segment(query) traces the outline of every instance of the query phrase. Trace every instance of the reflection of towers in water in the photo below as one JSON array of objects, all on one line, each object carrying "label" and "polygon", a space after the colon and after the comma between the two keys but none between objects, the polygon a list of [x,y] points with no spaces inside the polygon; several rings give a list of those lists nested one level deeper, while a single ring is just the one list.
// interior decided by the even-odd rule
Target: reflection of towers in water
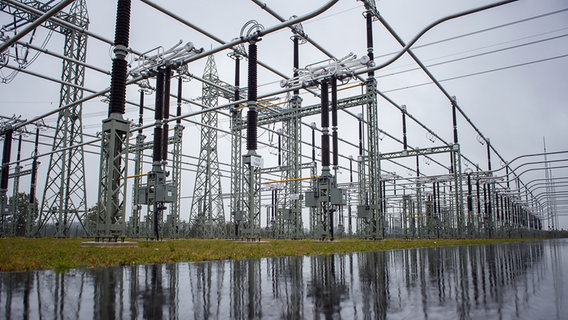
[{"label": "reflection of towers in water", "polygon": [[191,289],[191,293],[193,314],[195,319],[207,319],[209,318],[216,319],[220,318],[224,279],[224,272],[228,262],[222,261],[209,262],[189,264],[189,278]]},{"label": "reflection of towers in water", "polygon": [[359,274],[361,286],[362,306],[362,311],[365,319],[386,319],[387,311],[387,307],[389,299],[389,280],[387,263],[388,252],[374,252],[359,254]]},{"label": "reflection of towers in water", "polygon": [[231,263],[231,279],[230,302],[231,300],[230,315],[231,319],[262,319],[262,309],[261,298],[262,294],[261,277],[261,260],[257,259],[249,260],[236,260]]},{"label": "reflection of towers in water", "polygon": [[[93,319],[139,318],[150,319],[178,319],[179,297],[178,270],[178,264],[160,265],[156,264],[142,266],[107,268],[99,268],[82,274],[90,274],[93,278],[81,280],[80,289],[92,282],[94,302],[88,295],[84,300],[79,297],[79,303],[83,302],[88,307],[93,307]],[[73,283],[72,289],[77,288],[77,283]],[[79,318],[78,313],[75,318]]]},{"label": "reflection of towers in water", "polygon": [[167,264],[165,266],[166,272],[168,276],[168,288],[169,292],[168,297],[168,314],[167,319],[179,319],[179,314],[178,310],[180,301],[179,300],[179,289],[178,272],[179,264]]},{"label": "reflection of towers in water", "polygon": [[[218,140],[217,130],[218,122],[218,114],[215,112],[206,112],[201,115],[201,147],[197,165],[196,181],[195,179],[190,221],[193,236],[208,238],[219,237],[225,235],[225,219],[223,203],[221,195],[221,189],[219,165],[217,148]],[[221,94],[219,88],[204,81],[202,89],[202,104],[208,108],[212,108],[217,106],[219,97]],[[213,54],[207,60],[203,77],[206,80],[214,84],[220,83]]]},{"label": "reflection of towers in water", "polygon": [[93,295],[94,295],[93,310],[93,319],[114,319],[117,315],[116,294],[121,288],[123,284],[122,281],[122,268],[114,268],[104,269],[100,268],[98,269],[94,269],[92,274],[94,290]]},{"label": "reflection of towers in water", "polygon": [[284,319],[300,319],[304,317],[303,302],[304,295],[303,272],[303,265],[304,257],[279,257],[275,258],[267,259],[268,267],[268,272],[272,281],[272,295],[274,300],[279,301],[277,305],[281,308],[279,316]]},{"label": "reflection of towers in water", "polygon": [[[400,306],[411,306],[417,310],[408,312],[428,318],[434,308],[441,306],[448,308],[455,304],[455,317],[463,319],[476,318],[483,314],[491,315],[492,310],[504,310],[508,308],[519,310],[526,308],[525,303],[530,299],[528,292],[536,290],[541,285],[538,274],[544,271],[544,264],[540,263],[544,254],[543,243],[523,243],[521,244],[454,247],[452,248],[415,249],[389,253],[394,259],[402,264],[400,271],[393,271],[401,276],[398,288],[392,287],[390,291],[399,291],[398,298],[394,297],[389,306],[390,312],[401,312]],[[412,291],[419,291],[420,298],[412,297]],[[400,296],[403,291],[407,291],[407,296]]]},{"label": "reflection of towers in water", "polygon": [[345,256],[333,255],[325,255],[323,256],[310,257],[311,263],[311,273],[312,279],[307,286],[307,297],[313,299],[313,309],[314,318],[318,318],[321,313],[327,319],[337,318],[341,310],[341,303],[349,298],[349,289],[346,283],[345,276]]},{"label": "reflection of towers in water", "polygon": [[[162,265],[154,264],[132,268],[141,268],[143,279],[138,287],[138,298],[142,303],[142,317],[145,319],[178,319],[178,313],[179,301],[177,301],[178,291],[178,264]],[[129,302],[132,304],[136,304],[139,309],[138,300]],[[165,268],[167,276],[163,276]]]}]

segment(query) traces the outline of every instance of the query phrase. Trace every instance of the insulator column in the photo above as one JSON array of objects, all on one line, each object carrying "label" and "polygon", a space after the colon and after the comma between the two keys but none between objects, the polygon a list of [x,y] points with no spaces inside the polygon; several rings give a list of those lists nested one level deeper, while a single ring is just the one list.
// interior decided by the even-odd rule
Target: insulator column
[{"label": "insulator column", "polygon": [[315,123],[312,123],[311,128],[311,136],[312,140],[311,144],[312,152],[312,162],[315,163],[316,157],[315,140]]},{"label": "insulator column", "polygon": [[489,221],[488,212],[488,194],[487,185],[485,182],[483,185],[483,191],[484,211],[484,225],[485,231],[488,237],[490,237]]},{"label": "insulator column", "polygon": [[248,81],[248,107],[249,109],[247,115],[247,150],[251,153],[255,153],[257,149],[257,105],[256,107],[257,99],[257,46],[253,41],[249,45],[248,74],[249,74]]},{"label": "insulator column", "polygon": [[457,101],[456,97],[452,97],[452,112],[453,132],[453,138],[454,144],[458,144],[458,139],[457,120]]},{"label": "insulator column", "polygon": [[154,118],[155,120],[154,132],[153,143],[153,153],[152,158],[155,165],[160,163],[162,159],[162,135],[163,105],[164,83],[164,75],[162,72],[158,72],[156,79],[155,106]]},{"label": "insulator column", "polygon": [[402,120],[403,138],[403,149],[406,150],[407,150],[408,146],[407,141],[407,135],[406,116],[406,106],[404,105],[401,106],[402,116]]},{"label": "insulator column", "polygon": [[32,204],[35,202],[36,183],[37,181],[37,167],[38,163],[37,158],[39,142],[39,131],[41,130],[37,126],[36,130],[34,146],[33,159],[31,173],[30,191],[29,198],[29,203]]},{"label": "insulator column", "polygon": [[432,185],[432,205],[433,213],[436,214],[437,212],[436,192],[436,182],[433,182]]},{"label": "insulator column", "polygon": [[359,144],[358,149],[359,153],[359,157],[361,157],[363,156],[363,152],[364,146],[363,147],[364,139],[364,135],[363,118],[363,114],[359,114],[358,119],[359,139]]},{"label": "insulator column", "polygon": [[[300,40],[298,36],[295,36],[292,38],[293,42],[293,67],[294,69],[293,74],[294,78],[297,78],[299,74],[299,40]],[[297,96],[300,92],[299,93],[299,89],[294,89],[293,94]]]},{"label": "insulator column", "polygon": [[169,124],[168,124],[170,112],[170,101],[171,79],[171,70],[168,66],[163,70],[164,76],[163,80],[164,82],[164,91],[162,99],[163,103],[163,107],[162,136],[162,153],[161,160],[165,163],[168,157],[168,148],[169,128]]},{"label": "insulator column", "polygon": [[26,237],[32,237],[34,218],[38,212],[35,212],[35,198],[37,178],[38,155],[39,137],[39,127],[36,127],[35,139],[34,144],[33,158],[31,171],[29,200],[28,202],[29,204],[27,213],[26,226]]},{"label": "insulator column", "polygon": [[11,154],[11,150],[13,130],[10,126],[6,130],[4,134],[4,142],[2,160],[2,164],[0,186],[0,237],[4,237],[8,235],[9,230],[7,227],[7,216],[6,216],[8,208],[7,209],[8,202],[7,195],[9,172],[9,165]]},{"label": "insulator column", "polygon": [[138,130],[138,134],[142,134],[143,132],[142,128],[143,124],[144,105],[144,98],[145,94],[144,90],[140,90],[139,109],[139,115],[138,124],[140,127]]},{"label": "insulator column", "polygon": [[420,168],[419,157],[417,154],[416,159],[416,177],[419,178],[420,176]]},{"label": "insulator column", "polygon": [[492,183],[488,183],[487,186],[487,213],[486,215],[488,222],[489,237],[491,237],[493,226],[493,216],[492,195]]},{"label": "insulator column", "polygon": [[492,171],[491,156],[491,146],[489,138],[486,139],[487,151],[487,155],[488,167],[488,171]]},{"label": "insulator column", "polygon": [[321,125],[322,129],[321,142],[321,148],[322,155],[321,159],[322,165],[322,173],[329,172],[330,160],[329,130],[329,107],[328,84],[328,80],[324,79],[321,83]]},{"label": "insulator column", "polygon": [[[373,43],[372,21],[373,16],[372,12],[368,11],[366,13],[365,11],[366,25],[367,47],[367,54],[369,58],[369,61],[374,62]],[[374,71],[367,72],[369,77],[374,77]]]},{"label": "insulator column", "polygon": [[469,217],[470,217],[473,211],[472,192],[472,186],[471,177],[471,173],[468,173],[467,176],[467,208]]},{"label": "insulator column", "polygon": [[112,65],[111,86],[110,97],[109,116],[114,113],[125,114],[126,92],[127,66],[126,57],[128,53],[130,24],[131,4],[131,0],[118,0],[117,8],[115,32],[114,47],[114,52],[115,56]]},{"label": "insulator column", "polygon": [[478,227],[480,227],[479,222],[480,217],[481,219],[481,211],[482,213],[481,206],[481,191],[479,177],[476,181],[476,193],[477,207],[477,211]]},{"label": "insulator column", "polygon": [[[0,185],[0,190],[5,192],[8,188],[9,170],[9,165],[11,154],[12,143],[13,129],[8,127],[4,134],[4,142],[2,160],[2,165]],[[4,214],[2,211],[0,214]]]},{"label": "insulator column", "polygon": [[235,69],[234,88],[234,100],[236,101],[240,100],[240,61],[241,59],[239,55],[235,54],[234,56],[235,60]]},{"label": "insulator column", "polygon": [[179,118],[181,115],[182,107],[181,109],[183,99],[182,98],[182,85],[183,81],[181,76],[179,77],[178,78],[177,96],[177,100],[176,102],[177,104],[176,113],[176,117],[178,117],[176,120],[176,124],[179,125],[181,125],[181,118]]},{"label": "insulator column", "polygon": [[337,80],[334,76],[331,79],[331,93],[332,97],[331,101],[332,107],[331,109],[332,113],[332,136],[333,158],[333,165],[335,171],[338,167],[338,156],[339,158],[338,151],[338,116],[337,93]]},{"label": "insulator column", "polygon": [[506,181],[507,189],[510,190],[510,179],[509,174],[510,174],[509,170],[509,166],[508,163],[505,167],[506,171]]}]

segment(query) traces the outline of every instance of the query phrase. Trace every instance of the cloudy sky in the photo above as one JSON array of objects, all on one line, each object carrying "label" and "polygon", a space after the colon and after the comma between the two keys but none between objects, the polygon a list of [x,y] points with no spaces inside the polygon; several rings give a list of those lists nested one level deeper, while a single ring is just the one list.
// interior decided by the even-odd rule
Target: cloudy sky
[{"label": "cloudy sky", "polygon": [[[568,95],[568,0],[521,0],[506,5],[446,22],[432,29],[417,41],[413,50],[450,95],[455,96],[462,110],[505,160],[510,161],[522,155],[543,153],[543,137],[549,152],[567,151]],[[446,142],[452,142],[451,104],[410,57],[406,55],[376,74],[379,89],[394,103],[406,106],[410,114]],[[226,42],[240,36],[241,29],[247,21],[255,20],[267,28],[280,22],[251,1],[186,1],[162,0],[158,5]],[[303,24],[304,31],[319,45],[339,59],[351,53],[361,56],[366,53],[365,25],[362,1],[341,0],[330,9]],[[180,41],[208,50],[220,46],[218,42],[192,29],[138,0],[133,0],[130,47],[138,53],[161,47],[168,49]],[[10,117],[14,115],[29,119],[52,110],[58,106],[59,84],[21,72],[11,77],[11,69],[1,68],[4,83],[0,84],[0,115]],[[377,0],[377,10],[405,41],[409,41],[431,22],[446,16],[496,1],[412,0]],[[285,75],[292,75],[292,46],[290,29],[285,29],[266,36],[258,44],[258,59]],[[457,120],[462,153],[470,160],[465,168],[487,170],[486,146],[461,114]],[[108,0],[87,0],[91,32],[105,39],[113,40],[116,2]],[[322,6],[326,1],[265,0],[266,4],[284,18],[303,15]],[[376,20],[373,25],[376,64],[386,61],[401,48],[380,22]],[[379,98],[379,121],[381,129],[398,139],[402,139],[401,112],[384,98]],[[85,134],[95,135],[107,113],[108,105],[98,97],[83,105],[83,125]],[[110,70],[112,58],[110,44],[91,37],[88,42],[87,63],[102,70]],[[408,118],[408,144],[419,149],[444,144]],[[26,70],[55,79],[61,77],[60,59],[42,54]],[[185,155],[199,155],[199,128],[195,123],[185,122],[184,147]],[[259,94],[268,94],[279,90],[281,77],[259,67]],[[234,63],[224,51],[214,55],[221,80],[232,84],[234,77]],[[260,130],[260,152],[267,166],[276,164],[277,158],[270,146],[276,140],[271,132]],[[344,140],[357,144],[356,119],[343,112],[340,116],[339,134]],[[110,76],[88,68],[84,87],[97,92],[109,86]],[[329,59],[311,44],[300,46],[300,65],[304,66]],[[184,176],[182,218],[187,219],[195,174],[188,171]],[[230,161],[230,138],[225,134],[219,133],[219,160],[227,165]],[[184,99],[197,99],[201,94],[201,83],[193,80],[184,84]],[[85,148],[87,168],[98,167],[99,143]],[[96,203],[97,175],[89,173],[87,177],[88,205]],[[62,53],[63,37],[54,32],[45,47],[53,52]],[[381,152],[401,151],[402,145],[387,136],[380,141]],[[444,169],[424,159],[420,170],[427,174],[445,174]],[[524,182],[544,178],[544,170],[533,170],[521,175]],[[400,166],[385,164],[383,168],[404,177],[413,174]],[[203,72],[205,58],[189,64],[190,72],[200,76]],[[511,167],[516,168],[527,162],[541,162],[542,155],[511,161]],[[357,155],[356,148],[343,142],[340,146],[342,155]],[[49,36],[47,30],[37,30],[33,43],[39,45]],[[43,188],[48,160],[43,158],[38,185]],[[128,89],[127,100],[138,102],[138,88],[133,86]],[[317,103],[318,99],[308,92],[302,92],[304,104]],[[359,87],[340,91],[340,98],[361,93]],[[505,163],[492,152],[492,167],[499,170]],[[568,177],[567,169],[552,169],[552,175],[557,178]],[[137,107],[128,105],[126,118],[137,119]],[[566,214],[566,195],[557,198],[560,212]],[[228,118],[221,113],[218,127],[228,129]],[[183,104],[183,113],[199,110],[198,105]],[[7,25],[11,20],[10,15],[0,14],[0,25]],[[450,159],[446,154],[433,158],[447,166]],[[40,153],[49,151],[49,139],[43,138]],[[350,178],[346,170],[340,170],[339,180],[345,182]],[[565,192],[564,181],[559,179],[556,188],[557,193]],[[519,173],[530,168],[542,168],[542,164],[520,166]],[[24,145],[23,158],[30,157],[30,143]],[[55,125],[57,117],[51,116],[44,120],[48,125]],[[548,157],[552,160],[567,159],[564,153]],[[412,159],[399,161],[405,166],[415,167]],[[561,216],[561,227],[568,228],[568,217]],[[303,123],[319,122],[318,117],[305,118]],[[224,192],[228,192],[228,175],[223,178]],[[146,99],[148,107],[153,106],[153,94]],[[348,168],[348,158],[342,158],[340,165]],[[303,128],[304,139],[309,140],[309,129]],[[19,64],[11,57],[8,64],[15,67]],[[241,83],[246,84],[247,75],[242,72]],[[541,188],[533,190],[537,195],[545,190]],[[561,160],[551,166],[566,165]],[[309,148],[305,145],[304,154],[309,155]],[[187,119],[198,122],[200,117]],[[281,94],[279,102],[287,98]],[[154,118],[146,113],[146,120]]]}]

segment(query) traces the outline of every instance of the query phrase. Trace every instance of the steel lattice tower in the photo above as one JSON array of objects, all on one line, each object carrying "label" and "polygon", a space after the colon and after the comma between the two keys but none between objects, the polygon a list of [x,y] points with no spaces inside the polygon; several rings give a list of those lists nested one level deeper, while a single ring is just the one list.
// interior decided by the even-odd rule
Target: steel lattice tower
[{"label": "steel lattice tower", "polygon": [[[302,133],[301,128],[301,118],[299,110],[301,108],[302,100],[299,94],[299,90],[294,90],[293,95],[288,105],[290,117],[286,119],[282,122],[283,142],[283,178],[286,182],[286,187],[284,190],[285,207],[281,217],[282,221],[282,237],[299,238],[303,237],[303,232],[301,190],[301,171],[302,167],[301,140]],[[299,45],[303,38],[297,34],[292,37],[294,48],[294,65],[295,71],[299,66]],[[301,30],[299,25],[296,30]],[[294,76],[298,75],[296,70]]]},{"label": "steel lattice tower", "polygon": [[294,95],[289,104],[290,118],[283,121],[282,125],[284,138],[283,141],[283,178],[286,183],[286,187],[284,190],[285,212],[282,213],[282,236],[289,238],[301,238],[303,233],[301,212],[302,202],[300,197],[301,191],[301,118],[298,111],[301,106],[302,101],[299,95]]},{"label": "steel lattice tower", "polygon": [[[83,141],[82,126],[82,105],[78,104],[59,112],[52,150],[64,150],[51,155],[47,172],[46,184],[44,190],[37,233],[43,228],[49,219],[56,223],[55,237],[69,237],[69,229],[75,220],[82,224],[82,218],[86,212],[86,191],[83,146],[73,147],[77,145],[81,145]],[[61,78],[63,84],[60,91],[60,107],[67,105],[82,99],[85,73],[85,66],[69,60],[63,60],[63,72]],[[67,28],[61,31],[65,35],[64,56],[77,61],[85,62],[87,43],[87,36],[79,31]],[[87,29],[89,22],[86,4],[85,0],[73,2],[66,20],[82,30]]]},{"label": "steel lattice tower", "polygon": [[[192,225],[192,232],[194,236],[210,238],[224,236],[224,231],[225,219],[223,203],[221,195],[221,188],[218,155],[217,151],[218,137],[217,130],[218,120],[218,116],[216,112],[204,112],[201,117],[201,146],[193,195],[190,220]],[[217,106],[220,93],[218,88],[205,82],[202,88],[202,102],[204,106],[213,108]],[[212,83],[219,83],[219,79],[215,61],[213,55],[210,55],[206,63],[203,78]]]},{"label": "steel lattice tower", "polygon": [[382,239],[384,236],[384,207],[382,203],[382,193],[380,185],[380,176],[379,145],[378,141],[379,133],[376,82],[374,78],[368,78],[366,88],[366,93],[368,96],[367,112],[368,120],[367,132],[368,146],[367,166],[368,172],[368,203],[371,215],[371,229],[369,230],[371,238],[376,239]]},{"label": "steel lattice tower", "polygon": [[[173,145],[172,174],[172,182],[176,191],[174,196],[175,198],[170,207],[170,213],[167,218],[167,229],[166,227],[167,235],[171,238],[178,238],[180,234],[179,233],[180,214],[181,192],[182,161],[183,133],[185,127],[181,123],[181,119],[178,119],[174,128],[174,134],[171,138]],[[177,117],[181,115],[182,94],[182,86],[183,78],[180,76],[178,80]]]}]

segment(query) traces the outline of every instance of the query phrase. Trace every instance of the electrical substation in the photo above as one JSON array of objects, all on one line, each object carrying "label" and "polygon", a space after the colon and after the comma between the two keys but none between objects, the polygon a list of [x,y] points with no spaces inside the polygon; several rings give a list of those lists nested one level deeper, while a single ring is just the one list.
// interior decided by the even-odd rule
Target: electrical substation
[{"label": "electrical substation", "polygon": [[[2,237],[89,237],[101,242],[131,239],[217,238],[257,241],[263,238],[332,240],[349,237],[363,239],[513,237],[535,235],[557,229],[566,196],[562,162],[568,160],[567,151],[548,151],[507,159],[470,117],[454,93],[441,82],[413,48],[425,33],[447,22],[513,5],[515,0],[500,1],[456,13],[430,23],[406,41],[381,13],[381,3],[374,0],[350,0],[360,19],[346,22],[360,27],[350,36],[359,45],[330,51],[309,34],[319,18],[340,1],[322,1],[310,11],[285,18],[268,4],[255,0],[246,2],[268,24],[253,17],[232,32],[232,40],[218,38],[206,25],[197,26],[191,19],[191,12],[173,12],[151,0],[116,0],[116,19],[106,21],[114,26],[114,34],[91,33],[87,0],[0,0],[3,90],[10,90],[11,77],[32,77],[60,87],[50,94],[58,101],[29,116],[21,116],[16,108],[1,113],[0,124],[3,146],[0,192],[0,231]],[[444,106],[426,114],[396,101],[381,88],[380,72],[404,57],[442,98],[435,102]],[[130,42],[145,37],[130,20],[142,9],[174,22],[179,42],[136,48]],[[86,60],[90,47],[101,45],[108,51],[109,71]],[[85,130],[84,105],[98,100],[97,133]],[[288,61],[292,67],[285,71],[266,63],[275,58],[265,56],[278,37],[277,60]],[[377,31],[392,38],[388,49],[395,54],[377,56]],[[59,68],[34,69],[34,59],[48,56]],[[50,39],[58,43],[59,51],[45,49]],[[539,178],[527,178],[526,170],[538,171]],[[443,125],[430,125],[432,118],[444,119]],[[41,45],[32,40],[48,33]],[[333,32],[334,25],[321,24]],[[88,82],[91,74],[98,82]]]}]

